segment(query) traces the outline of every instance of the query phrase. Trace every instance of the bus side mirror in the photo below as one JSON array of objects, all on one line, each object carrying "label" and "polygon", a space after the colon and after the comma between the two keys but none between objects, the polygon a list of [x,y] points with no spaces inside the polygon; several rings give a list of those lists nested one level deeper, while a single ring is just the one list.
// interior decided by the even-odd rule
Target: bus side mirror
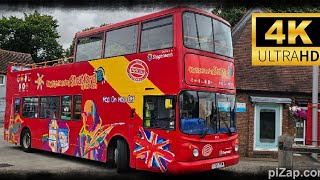
[{"label": "bus side mirror", "polygon": [[172,109],[173,106],[172,99],[165,99],[165,108],[168,109]]}]

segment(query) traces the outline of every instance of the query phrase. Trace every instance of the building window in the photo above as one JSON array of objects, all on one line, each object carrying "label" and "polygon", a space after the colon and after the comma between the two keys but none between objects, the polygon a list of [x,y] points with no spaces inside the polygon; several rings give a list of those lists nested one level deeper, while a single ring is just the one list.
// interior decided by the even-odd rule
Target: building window
[{"label": "building window", "polygon": [[76,62],[92,60],[101,58],[102,53],[102,49],[103,33],[99,33],[99,34],[92,35],[87,37],[85,37],[78,39],[76,53]]},{"label": "building window", "polygon": [[72,100],[72,96],[62,96],[62,100],[61,113],[61,119],[64,120],[70,120],[71,118],[71,108]]},{"label": "building window", "polygon": [[[298,144],[305,145],[306,133],[306,120],[302,121],[297,121],[295,122],[294,133],[295,136],[294,140],[296,144]],[[299,106],[300,108],[306,111],[308,111],[308,104],[306,103],[301,103],[300,101]]]},{"label": "building window", "polygon": [[141,36],[141,41],[140,52],[169,48],[173,47],[173,20],[172,16],[168,17],[158,19],[143,23],[142,25]]},{"label": "building window", "polygon": [[5,76],[4,75],[0,75],[0,85],[4,85],[5,83]]},{"label": "building window", "polygon": [[74,96],[73,103],[73,119],[78,120],[82,119],[81,118],[81,112],[82,100],[82,96]]},{"label": "building window", "polygon": [[105,57],[110,57],[136,53],[136,49],[138,33],[138,25],[134,25],[134,26],[125,27],[123,28],[114,30],[107,32],[106,36],[105,53]]},{"label": "building window", "polygon": [[273,143],[275,142],[276,120],[276,114],[275,110],[269,109],[261,109],[260,112],[260,142]]},{"label": "building window", "polygon": [[150,128],[165,129],[175,129],[175,104],[176,100],[174,96],[145,96],[144,99],[144,127]]},{"label": "building window", "polygon": [[278,103],[271,103],[273,102],[266,103],[268,100],[276,102],[275,100],[289,100],[283,98],[273,99],[269,99],[269,97],[259,97],[260,99],[251,96],[251,100],[256,102],[265,100],[264,102],[260,103],[256,103],[254,106],[254,141],[254,148],[253,146],[254,151],[277,151],[278,142],[278,138],[282,133],[282,104]]},{"label": "building window", "polygon": [[38,97],[27,97],[23,98],[23,106],[22,117],[27,118],[37,118],[38,116]]},{"label": "building window", "polygon": [[51,119],[55,117],[55,118],[59,117],[60,101],[60,97],[56,96],[51,96],[53,97],[41,97],[40,100],[40,118]]}]

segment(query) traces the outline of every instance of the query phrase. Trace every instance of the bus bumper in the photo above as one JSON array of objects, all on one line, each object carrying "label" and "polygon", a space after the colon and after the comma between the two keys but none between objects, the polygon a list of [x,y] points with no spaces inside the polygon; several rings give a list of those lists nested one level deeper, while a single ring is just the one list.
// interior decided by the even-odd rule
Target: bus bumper
[{"label": "bus bumper", "polygon": [[172,174],[185,174],[201,172],[208,171],[215,169],[214,167],[213,169],[214,164],[223,162],[224,163],[224,167],[226,167],[234,165],[238,163],[240,158],[238,154],[234,155],[228,156],[218,158],[202,160],[190,162],[180,162],[176,161],[171,163],[169,167],[168,165],[167,173]]}]

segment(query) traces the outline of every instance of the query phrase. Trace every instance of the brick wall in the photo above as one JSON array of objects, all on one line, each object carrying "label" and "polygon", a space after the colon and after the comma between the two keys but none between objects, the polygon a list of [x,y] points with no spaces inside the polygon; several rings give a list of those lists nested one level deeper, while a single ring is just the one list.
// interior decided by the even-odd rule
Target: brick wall
[{"label": "brick wall", "polygon": [[239,141],[239,152],[240,156],[248,156],[247,151],[248,153],[248,145],[249,133],[248,135],[249,130],[249,126],[248,126],[250,118],[249,115],[248,110],[250,105],[247,101],[248,97],[246,94],[237,94],[237,102],[244,103],[246,103],[246,113],[237,113],[236,118],[236,125],[239,136],[238,135]]},{"label": "brick wall", "polygon": [[[246,113],[237,113],[237,121],[236,125],[239,136],[239,140],[240,146],[239,152],[240,156],[249,157],[277,157],[277,152],[261,152],[253,151],[254,141],[254,107],[250,101],[249,103],[249,96],[253,95],[258,96],[273,97],[271,96],[280,97],[285,97],[290,98],[294,101],[296,97],[300,96],[293,93],[289,95],[285,93],[279,93],[270,91],[266,92],[262,92],[253,94],[252,92],[260,89],[252,89],[249,91],[245,91],[243,90],[237,93],[237,102],[246,103]],[[252,53],[251,55],[252,49],[251,27],[252,25],[251,20],[249,20],[244,27],[240,35],[233,45],[234,49],[235,64],[235,68],[236,84],[241,81],[241,86],[248,87],[244,82],[249,85],[252,82],[256,80],[254,78],[252,81],[252,73],[259,73],[251,68],[249,72],[244,68],[247,66],[251,66],[251,61]],[[294,121],[288,119],[288,105],[282,105],[282,134],[286,134],[292,136],[294,135]],[[270,78],[266,78],[265,82],[261,82],[261,85],[267,86],[274,83],[275,79]],[[236,88],[241,88],[238,84]],[[305,98],[310,98],[309,96],[305,96]],[[240,67],[243,69],[236,69]],[[246,64],[246,66],[242,65]]]}]

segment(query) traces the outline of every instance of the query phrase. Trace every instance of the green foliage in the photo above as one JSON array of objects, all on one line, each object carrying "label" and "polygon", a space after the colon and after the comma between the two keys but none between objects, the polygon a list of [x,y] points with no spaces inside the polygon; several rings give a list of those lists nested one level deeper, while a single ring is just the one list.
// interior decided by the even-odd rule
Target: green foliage
[{"label": "green foliage", "polygon": [[247,11],[250,8],[242,6],[232,7],[225,7],[219,6],[221,7],[214,8],[212,11],[212,13],[218,16],[219,16],[229,22],[232,27],[233,27],[239,22],[242,17]]},{"label": "green foliage", "polygon": [[57,30],[58,25],[57,20],[54,20],[52,16],[46,15],[42,15],[35,11],[34,13],[24,14],[24,18],[10,17],[2,17],[0,20],[0,48],[2,49],[26,53],[30,53],[32,57],[35,62],[41,62],[49,60],[61,58],[63,51],[62,46],[59,44],[58,39],[60,37]]},{"label": "green foliage", "polygon": [[72,57],[74,53],[74,49],[75,39],[75,35],[70,45],[70,47],[65,50],[64,55],[64,56],[68,58],[68,57]]},{"label": "green foliage", "polygon": [[[232,27],[234,27],[251,7],[247,6],[239,6],[241,5],[235,6],[226,6],[220,5],[212,10],[212,13],[221,17],[230,23]],[[320,7],[318,6],[304,5],[306,6],[281,6],[277,4],[274,4],[265,9],[269,11],[275,13],[316,13],[320,12]]]},{"label": "green foliage", "polygon": [[277,13],[319,13],[320,9],[320,7],[303,6],[301,7],[286,7],[288,8],[280,7],[275,7],[271,9],[272,12]]}]

